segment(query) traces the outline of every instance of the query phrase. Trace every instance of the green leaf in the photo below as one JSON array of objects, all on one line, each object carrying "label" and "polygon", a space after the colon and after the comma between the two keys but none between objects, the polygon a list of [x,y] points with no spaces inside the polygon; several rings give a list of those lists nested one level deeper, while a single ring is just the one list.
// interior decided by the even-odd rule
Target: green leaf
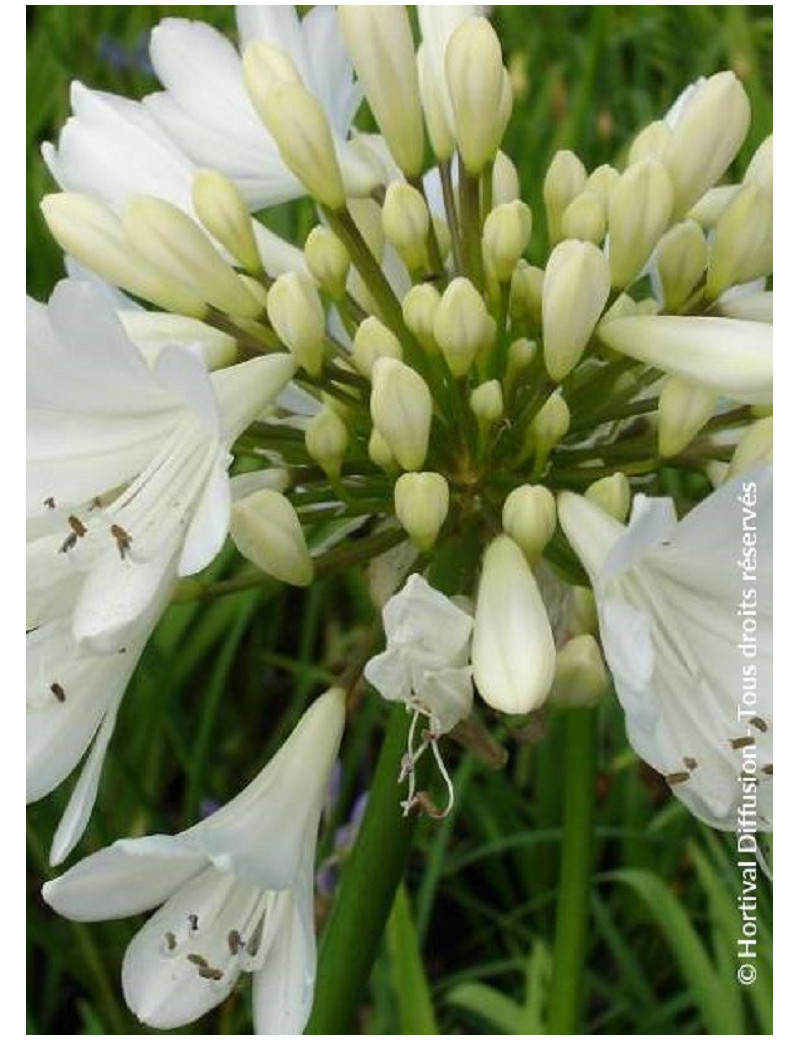
[{"label": "green leaf", "polygon": [[400,1014],[401,1030],[403,1034],[424,1034],[435,1035],[439,1033],[427,979],[418,944],[417,931],[412,915],[409,899],[405,885],[401,883],[397,889],[387,927],[387,938],[391,968]]}]

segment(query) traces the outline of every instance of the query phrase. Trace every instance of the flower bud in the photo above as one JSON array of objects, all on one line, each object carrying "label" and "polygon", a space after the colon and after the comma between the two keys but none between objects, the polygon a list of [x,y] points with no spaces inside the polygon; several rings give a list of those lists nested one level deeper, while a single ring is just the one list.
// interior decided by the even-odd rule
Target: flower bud
[{"label": "flower bud", "polygon": [[561,241],[564,236],[562,232],[562,217],[567,207],[584,189],[587,179],[585,167],[578,157],[572,151],[560,150],[555,155],[548,168],[543,185],[543,195],[546,213],[549,239],[553,245]]},{"label": "flower bud", "polygon": [[513,275],[516,265],[530,241],[532,220],[530,207],[518,200],[498,205],[487,215],[483,230],[483,253],[488,269],[499,282],[509,281]]},{"label": "flower bud", "polygon": [[630,509],[631,501],[631,491],[628,479],[621,471],[593,482],[588,488],[585,493],[586,498],[593,502],[618,521],[624,522]]},{"label": "flower bud", "polygon": [[310,420],[305,435],[305,443],[308,453],[323,469],[330,479],[335,480],[339,477],[342,462],[347,448],[348,438],[347,428],[341,417],[331,408],[325,406]]},{"label": "flower bud", "polygon": [[743,292],[733,291],[725,294],[715,302],[714,308],[715,312],[723,316],[744,320],[763,322],[769,324],[773,324],[773,292]]},{"label": "flower bud", "polygon": [[502,387],[498,380],[490,380],[479,385],[470,393],[470,407],[478,420],[479,424],[491,425],[499,421],[503,414],[503,400]]},{"label": "flower bud", "polygon": [[536,326],[541,325],[542,307],[542,295],[544,275],[542,269],[531,265],[524,261],[520,261],[516,266],[510,284],[509,312],[512,320]]},{"label": "flower bud", "polygon": [[437,348],[434,332],[434,323],[437,310],[441,299],[440,295],[434,286],[426,283],[413,286],[406,294],[402,302],[402,310],[404,321],[407,327],[414,335],[427,353],[434,353]]},{"label": "flower bud", "polygon": [[551,254],[544,275],[542,304],[544,355],[547,371],[554,380],[561,381],[579,361],[601,315],[610,291],[610,278],[608,262],[602,252],[591,243],[569,240],[558,244]]},{"label": "flower bud", "polygon": [[773,456],[773,419],[771,415],[753,423],[747,428],[735,450],[725,480],[733,479],[743,473],[758,462],[772,462]]},{"label": "flower bud", "polygon": [[[452,129],[452,116],[448,112],[450,104],[445,83],[443,69],[437,69],[434,51],[429,42],[423,39],[417,51],[417,68],[420,94],[428,137],[435,156],[438,162],[448,162],[452,156],[455,149],[455,141]],[[420,22],[422,17],[420,8]]]},{"label": "flower bud", "polygon": [[467,171],[474,176],[480,174],[488,164],[492,162],[499,148],[511,113],[512,97],[508,75],[503,65],[501,47],[495,31],[485,18],[475,17],[467,20],[452,34],[445,52],[445,69],[453,111],[456,140]]},{"label": "flower bud", "polygon": [[609,201],[609,259],[612,288],[623,288],[636,279],[647,262],[656,244],[668,226],[673,206],[674,196],[668,173],[660,162],[651,159],[642,161],[628,167],[615,186]]},{"label": "flower bud", "polygon": [[506,364],[506,368],[503,378],[503,389],[507,397],[511,393],[518,374],[531,364],[536,350],[536,343],[530,339],[518,338],[509,345]]},{"label": "flower bud", "polygon": [[552,494],[545,486],[528,484],[516,487],[507,497],[503,506],[502,523],[504,532],[511,537],[522,550],[528,562],[532,566],[537,562],[554,533],[556,524],[556,504]]},{"label": "flower bud", "polygon": [[288,82],[287,59],[278,49],[263,41],[255,41],[246,48],[243,60],[245,84],[254,108],[274,140],[285,164],[317,201],[335,211],[343,209],[345,204],[345,189],[327,118],[319,102],[299,82]]},{"label": "flower bud", "polygon": [[753,183],[744,184],[720,217],[710,249],[706,294],[713,299],[732,285],[747,282],[769,274],[772,270],[773,254],[773,206],[771,193]]},{"label": "flower bud", "polygon": [[666,122],[659,120],[650,123],[641,130],[634,139],[630,147],[628,157],[628,166],[647,160],[661,160],[663,156],[671,137],[671,131]]},{"label": "flower bud", "polygon": [[351,262],[347,249],[332,230],[321,225],[316,225],[305,240],[305,256],[308,269],[321,288],[336,300],[342,299],[346,291],[346,281]]},{"label": "flower bud", "polygon": [[597,633],[599,628],[597,606],[593,591],[589,588],[575,585],[572,589],[571,603],[569,609],[569,631],[574,635],[586,633]]},{"label": "flower bud", "polygon": [[439,473],[428,472],[424,473],[406,473],[400,476],[395,484],[394,491],[395,512],[398,519],[414,543],[422,550],[429,550],[435,543],[448,512],[449,506],[449,489],[446,479]]},{"label": "flower bud", "polygon": [[511,159],[502,151],[498,151],[492,168],[492,196],[491,205],[495,207],[518,200],[520,196],[520,186],[519,177],[515,166]]},{"label": "flower bud", "polygon": [[753,184],[772,195],[773,187],[773,137],[771,133],[761,144],[753,156],[749,164],[743,180],[743,184]]},{"label": "flower bud", "polygon": [[368,444],[368,454],[371,461],[377,466],[387,471],[390,471],[397,468],[397,463],[390,447],[377,428],[373,428]]},{"label": "flower bud", "polygon": [[325,316],[317,291],[309,276],[295,272],[287,272],[279,277],[270,288],[267,301],[267,309],[269,320],[277,334],[293,355],[298,365],[315,377],[321,373],[324,353]]},{"label": "flower bud", "polygon": [[679,117],[661,157],[671,178],[675,192],[675,213],[679,216],[687,212],[709,187],[715,184],[730,164],[744,142],[750,123],[750,104],[742,84],[731,71],[718,73],[697,86]]},{"label": "flower bud", "polygon": [[669,229],[659,244],[657,252],[657,270],[661,281],[665,310],[670,311],[678,311],[698,284],[706,269],[708,251],[705,236],[699,224],[692,220],[685,220]]},{"label": "flower bud", "polygon": [[567,708],[587,707],[593,705],[608,690],[609,680],[601,652],[595,637],[590,634],[581,634],[571,639],[557,651],[553,686],[550,693],[550,701],[557,706]]},{"label": "flower bud", "polygon": [[562,234],[568,239],[577,239],[598,244],[604,239],[606,232],[606,207],[602,197],[586,189],[570,202],[563,214],[561,221]]},{"label": "flower bud", "polygon": [[352,361],[360,373],[366,378],[370,378],[375,361],[380,357],[387,357],[402,360],[403,354],[401,344],[395,335],[377,318],[369,315],[359,326],[353,339],[352,352]]},{"label": "flower bud", "polygon": [[473,678],[482,697],[493,708],[511,714],[527,713],[540,706],[549,692],[555,672],[555,647],[549,621],[538,587],[522,552],[513,539],[501,534],[489,546],[485,554],[477,595],[472,651]]},{"label": "flower bud", "polygon": [[177,343],[187,344],[185,348],[201,358],[204,366],[210,371],[227,367],[235,363],[237,351],[237,343],[234,337],[196,319],[179,315],[141,309],[120,309],[116,313],[126,332],[144,356],[149,366],[154,366],[162,350]]},{"label": "flower bud", "polygon": [[386,239],[397,251],[409,271],[418,271],[426,268],[428,263],[427,238],[430,222],[430,216],[427,204],[420,192],[406,182],[394,181],[387,189],[381,215],[382,226]]},{"label": "flower bud", "polygon": [[166,310],[201,319],[208,310],[205,300],[195,289],[188,287],[185,283],[154,267],[131,246],[120,220],[107,206],[87,196],[66,192],[46,196],[41,203],[41,210],[51,232],[64,251],[109,282]]},{"label": "flower bud", "polygon": [[421,173],[424,156],[424,132],[417,71],[417,60],[407,11],[403,5],[341,5],[338,10],[339,24],[361,85],[383,136],[394,158],[406,176],[413,177]]},{"label": "flower bud", "polygon": [[483,297],[467,278],[457,277],[448,285],[438,305],[434,320],[434,335],[452,374],[458,378],[464,376],[469,370],[479,349],[485,340],[488,314]]},{"label": "flower bud", "polygon": [[297,514],[287,499],[277,490],[266,488],[233,503],[231,509],[230,532],[233,540],[242,555],[256,566],[278,580],[297,586],[308,586],[313,578],[313,566]]},{"label": "flower bud", "polygon": [[432,220],[435,238],[443,261],[447,260],[451,252],[452,246],[452,238],[447,220],[437,215],[433,215]]},{"label": "flower bud", "polygon": [[263,268],[253,229],[253,222],[242,194],[234,182],[219,172],[211,170],[201,170],[195,175],[192,196],[194,209],[199,219],[208,232],[225,248],[246,271],[257,275],[262,272]]},{"label": "flower bud", "polygon": [[668,377],[664,383],[659,400],[658,411],[658,436],[659,454],[666,458],[679,454],[694,438],[700,430],[714,414],[716,409],[717,395],[715,391],[675,377]]},{"label": "flower bud", "polygon": [[594,169],[586,181],[584,192],[593,194],[600,200],[604,207],[604,213],[607,213],[609,200],[613,190],[620,177],[619,171],[611,165],[605,164]]},{"label": "flower bud", "polygon": [[383,356],[375,361],[372,372],[372,391],[370,401],[370,410],[373,421],[399,463],[404,469],[412,471],[422,469],[427,453],[433,405],[429,389],[423,378],[414,370],[400,361]]},{"label": "flower bud", "polygon": [[532,421],[526,435],[526,445],[535,448],[538,454],[546,456],[551,450],[568,432],[571,418],[569,408],[560,392],[556,391],[546,401]]}]

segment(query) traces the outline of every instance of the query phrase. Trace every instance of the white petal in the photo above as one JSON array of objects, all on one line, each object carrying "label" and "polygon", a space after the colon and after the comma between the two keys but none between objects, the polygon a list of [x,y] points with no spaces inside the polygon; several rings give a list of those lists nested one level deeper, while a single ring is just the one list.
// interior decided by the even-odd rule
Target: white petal
[{"label": "white petal", "polygon": [[190,522],[178,564],[178,574],[182,576],[195,574],[209,564],[221,550],[228,532],[231,500],[229,479],[227,472],[227,451],[212,469]]},{"label": "white petal", "polygon": [[433,588],[417,573],[409,578],[401,592],[391,598],[383,610],[384,627],[390,644],[397,643],[411,647],[420,660],[428,661],[430,667],[445,665],[458,665],[466,663],[468,644],[473,625],[472,618],[448,599],[445,595]]},{"label": "white petal", "polygon": [[232,442],[250,423],[266,410],[288,383],[297,368],[290,354],[274,354],[268,356],[256,358],[214,373],[210,376],[217,396],[228,443]]},{"label": "white petal", "polygon": [[471,669],[467,667],[460,668],[447,668],[425,673],[418,699],[430,713],[433,728],[436,735],[447,733],[459,722],[468,717],[472,710],[474,696]]},{"label": "white petal", "polygon": [[582,496],[571,492],[561,492],[557,501],[559,522],[569,543],[593,582],[597,581],[613,547],[625,531],[625,527],[594,503]]},{"label": "white petal", "polygon": [[391,647],[385,651],[369,660],[364,669],[364,676],[384,698],[390,701],[409,701],[412,695],[411,673],[406,654],[401,650]]}]

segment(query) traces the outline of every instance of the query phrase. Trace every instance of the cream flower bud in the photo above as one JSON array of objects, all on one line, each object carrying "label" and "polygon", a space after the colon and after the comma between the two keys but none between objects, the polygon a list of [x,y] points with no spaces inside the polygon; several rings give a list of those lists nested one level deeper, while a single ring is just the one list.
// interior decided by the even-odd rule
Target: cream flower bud
[{"label": "cream flower bud", "polygon": [[569,240],[558,244],[551,254],[544,274],[542,306],[544,355],[547,371],[554,380],[561,381],[577,364],[602,313],[610,291],[610,276],[608,263],[602,252],[591,243]]},{"label": "cream flower bud", "polygon": [[377,318],[369,315],[359,326],[353,339],[352,350],[352,361],[360,373],[366,378],[370,378],[375,361],[380,357],[394,358],[402,361],[403,355],[402,347],[396,336]]},{"label": "cream flower bud", "polygon": [[440,295],[434,286],[428,283],[414,285],[406,294],[402,302],[402,311],[405,324],[428,353],[434,353],[437,348],[434,332],[434,323],[437,310],[441,299]]},{"label": "cream flower bud", "polygon": [[685,449],[716,411],[717,395],[716,391],[670,376],[664,383],[659,400],[658,411],[658,436],[659,454],[663,457],[670,457],[678,454]]},{"label": "cream flower bud", "polygon": [[771,191],[764,190],[754,182],[743,186],[722,214],[716,226],[716,233],[711,244],[706,292],[709,297],[715,298],[732,285],[752,281],[772,272],[773,250],[773,207]]},{"label": "cream flower bud", "polygon": [[475,17],[467,20],[455,30],[448,43],[445,55],[445,69],[453,111],[456,140],[467,171],[473,175],[479,174],[494,158],[500,146],[511,111],[512,95],[507,73],[503,65],[501,47],[495,31],[485,18]]},{"label": "cream flower bud", "polygon": [[750,123],[750,104],[742,84],[731,71],[718,73],[699,85],[691,96],[672,131],[661,158],[668,170],[675,190],[675,214],[682,215],[720,178],[736,155],[745,139]]},{"label": "cream flower bud", "polygon": [[524,338],[518,338],[509,345],[506,364],[506,368],[503,378],[503,385],[506,395],[510,392],[519,373],[531,364],[536,350],[536,345],[534,341]]},{"label": "cream flower bud", "polygon": [[388,444],[377,428],[373,428],[368,443],[368,455],[371,461],[377,466],[385,470],[389,471],[397,468],[396,460],[392,451]]},{"label": "cream flower bud", "polygon": [[267,304],[268,317],[277,334],[293,355],[298,365],[314,376],[320,375],[324,353],[325,315],[317,290],[308,276],[297,272],[287,272],[279,277],[269,289]]},{"label": "cream flower bud", "polygon": [[417,67],[419,83],[419,89],[427,132],[434,154],[439,162],[447,162],[452,156],[455,149],[455,139],[452,132],[451,121],[446,108],[449,103],[443,92],[446,88],[442,82],[442,76],[434,67],[434,58],[430,44],[423,39],[417,51]]},{"label": "cream flower bud", "polygon": [[298,517],[290,502],[277,490],[266,488],[234,502],[231,508],[230,532],[233,540],[242,555],[252,563],[276,579],[297,586],[309,586],[313,577],[313,566]]},{"label": "cream flower bud", "polygon": [[204,297],[181,281],[154,267],[131,246],[120,220],[107,206],[89,197],[76,193],[60,193],[46,196],[41,203],[41,210],[51,232],[64,251],[109,282],[166,310],[193,317],[203,317],[208,309]]},{"label": "cream flower bud", "polygon": [[505,203],[509,203],[519,199],[520,195],[520,186],[519,177],[515,166],[511,159],[502,151],[498,151],[492,169],[492,205],[496,207]]},{"label": "cream flower bud", "polygon": [[566,708],[591,706],[605,693],[609,686],[609,680],[601,652],[595,637],[589,633],[576,636],[563,645],[556,655],[555,676],[549,699],[553,704]]},{"label": "cream flower bud", "polygon": [[537,585],[522,551],[512,538],[500,534],[489,546],[485,554],[477,595],[472,651],[473,678],[480,694],[491,707],[510,714],[524,714],[540,706],[549,692],[555,672],[555,647],[548,617]]},{"label": "cream flower bud", "polygon": [[341,5],[338,10],[339,22],[349,54],[373,114],[395,160],[405,174],[410,177],[417,176],[422,170],[424,154],[424,132],[417,71],[417,62],[411,29],[406,8],[402,5]]},{"label": "cream flower bud", "polygon": [[592,171],[586,182],[584,191],[595,195],[602,203],[606,214],[611,194],[620,177],[620,172],[614,167],[608,164],[603,164]]},{"label": "cream flower bud", "polygon": [[628,165],[630,166],[642,161],[652,159],[661,160],[672,136],[670,129],[664,121],[658,120],[650,123],[641,130],[634,139],[630,147],[628,157]]},{"label": "cream flower bud", "polygon": [[306,239],[304,250],[308,269],[321,288],[336,300],[342,299],[346,291],[346,281],[351,262],[347,249],[333,231],[321,225],[316,225]]},{"label": "cream flower bud", "polygon": [[556,504],[552,494],[545,486],[528,484],[519,486],[512,490],[504,502],[502,514],[502,524],[504,532],[511,537],[522,550],[528,562],[532,566],[536,563],[554,533],[556,525]]},{"label": "cream flower bud", "polygon": [[226,176],[214,170],[201,170],[194,177],[192,197],[195,212],[205,228],[236,260],[245,270],[253,274],[261,274],[263,267],[253,229],[253,222],[244,199],[237,186]]},{"label": "cream flower bud", "polygon": [[586,184],[587,176],[584,165],[574,153],[568,150],[558,150],[552,160],[545,176],[543,187],[543,195],[546,213],[549,239],[552,244],[560,242],[563,237],[561,221],[567,207],[583,190]]},{"label": "cream flower bud", "polygon": [[394,181],[387,189],[381,215],[382,227],[387,241],[396,249],[406,266],[412,271],[424,269],[428,264],[427,245],[427,236],[430,224],[430,216],[427,204],[420,192],[406,182]]},{"label": "cream flower bud", "polygon": [[574,634],[597,633],[599,629],[597,606],[594,594],[590,588],[575,585],[572,589],[571,602],[569,606],[569,618],[568,623],[570,632]]},{"label": "cream flower bud", "polygon": [[773,137],[771,133],[761,144],[753,156],[749,164],[743,180],[744,184],[754,184],[771,194],[773,190]]},{"label": "cream flower bud", "polygon": [[563,214],[561,221],[562,234],[569,239],[578,239],[598,244],[604,239],[606,231],[606,207],[602,198],[596,193],[585,190],[570,202]]},{"label": "cream flower bud", "polygon": [[773,419],[771,415],[753,423],[747,428],[735,450],[725,479],[729,480],[743,473],[757,462],[772,462],[773,456]]},{"label": "cream flower bud", "polygon": [[144,259],[177,281],[182,281],[220,311],[242,318],[254,318],[263,312],[262,305],[245,286],[233,269],[225,263],[206,235],[193,220],[177,207],[161,199],[145,196],[133,196],[127,201],[121,218],[127,239]]},{"label": "cream flower bud", "polygon": [[484,299],[472,283],[466,277],[456,277],[448,286],[441,298],[434,319],[434,335],[450,370],[457,378],[465,375],[469,370],[479,349],[485,340],[488,315]]},{"label": "cream flower bud", "polygon": [[514,321],[537,325],[541,325],[542,307],[542,295],[544,276],[544,270],[521,260],[517,265],[512,276],[510,287],[509,312]]},{"label": "cream flower bud", "polygon": [[395,359],[383,357],[375,362],[372,372],[372,391],[370,399],[370,410],[373,421],[399,463],[404,469],[412,471],[422,469],[427,453],[433,405],[431,394],[424,380],[414,369]]},{"label": "cream flower bud", "polygon": [[556,391],[548,398],[532,421],[526,435],[526,444],[536,449],[539,454],[546,455],[568,432],[571,418],[569,408],[560,392]]},{"label": "cream flower bud", "polygon": [[624,522],[628,515],[631,503],[631,491],[628,479],[622,472],[618,472],[600,479],[592,483],[585,491],[586,498],[593,502],[618,521]]},{"label": "cream flower bud", "polygon": [[257,113],[273,138],[286,165],[298,178],[312,197],[332,210],[342,210],[345,204],[345,190],[327,118],[319,102],[298,82],[288,82],[287,59],[280,51],[263,41],[255,41],[246,48],[243,61],[246,88]]},{"label": "cream flower bud", "polygon": [[447,260],[451,252],[452,246],[452,238],[447,220],[437,215],[432,215],[432,221],[435,238],[443,261]]},{"label": "cream flower bud", "polygon": [[609,233],[609,259],[612,288],[624,288],[637,277],[648,260],[656,244],[668,226],[674,202],[674,194],[668,173],[659,161],[651,159],[635,163],[623,173],[612,192],[609,203],[608,227]]},{"label": "cream flower bud", "polygon": [[331,479],[338,479],[348,442],[348,432],[344,421],[332,408],[325,406],[312,418],[305,432],[305,443],[308,453],[323,469]]},{"label": "cream flower bud", "polygon": [[700,226],[693,220],[685,220],[669,229],[659,244],[656,259],[658,274],[661,281],[665,309],[670,312],[679,310],[703,276],[707,265],[708,251],[705,236]]},{"label": "cream flower bud", "polygon": [[497,422],[503,415],[503,396],[501,384],[498,380],[489,380],[474,388],[470,395],[470,408],[480,423],[490,425]]},{"label": "cream flower bud", "polygon": [[532,222],[531,210],[525,203],[517,200],[497,205],[487,216],[483,230],[483,253],[487,266],[496,279],[501,282],[509,281],[513,275],[516,265],[530,241]]},{"label": "cream flower bud", "polygon": [[406,473],[400,476],[395,484],[394,491],[395,512],[398,519],[414,543],[422,550],[429,550],[436,541],[449,509],[449,488],[446,480],[440,473],[426,472],[424,473]]}]

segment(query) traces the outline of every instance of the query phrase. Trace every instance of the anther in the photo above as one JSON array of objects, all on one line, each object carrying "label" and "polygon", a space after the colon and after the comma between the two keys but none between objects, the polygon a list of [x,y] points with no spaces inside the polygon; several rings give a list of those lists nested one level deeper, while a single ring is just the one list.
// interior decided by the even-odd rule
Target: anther
[{"label": "anther", "polygon": [[165,933],[164,937],[167,949],[170,952],[175,950],[177,946],[177,941],[176,937],[174,933],[170,931]]},{"label": "anther", "polygon": [[230,952],[235,956],[244,945],[241,937],[238,931],[234,929],[229,932],[227,939]]},{"label": "anther", "polygon": [[773,764],[770,763],[764,766],[762,770],[765,775],[772,776],[773,774]]},{"label": "anther", "polygon": [[62,686],[57,682],[50,683],[50,690],[59,703],[64,703],[66,699],[66,695]]},{"label": "anther", "polygon": [[198,975],[202,978],[214,981],[220,981],[223,977],[223,972],[216,968],[208,966],[203,966],[198,969]]},{"label": "anther", "polygon": [[690,756],[683,757],[683,763],[686,767],[687,770],[692,771],[697,768],[698,764],[696,759]]},{"label": "anther", "polygon": [[732,749],[737,750],[745,747],[752,746],[755,742],[755,738],[752,736],[742,736],[730,740],[730,742]]},{"label": "anther", "polygon": [[46,508],[53,510],[56,508],[56,504],[55,500],[53,496],[50,496],[45,499],[43,503]]},{"label": "anther", "polygon": [[194,913],[190,913],[188,916],[189,925],[191,932],[196,932],[199,926],[198,919],[198,915]]},{"label": "anther", "polygon": [[762,718],[758,716],[753,716],[749,721],[751,726],[755,727],[757,729],[761,732],[764,733],[768,731],[768,725],[766,721]]},{"label": "anther", "polygon": [[202,969],[208,967],[208,963],[204,957],[198,954],[194,953],[187,954],[187,960],[191,963],[198,966]]},{"label": "anther", "polygon": [[688,781],[690,778],[689,772],[682,771],[673,773],[664,775],[665,782],[671,786]]},{"label": "anther", "polygon": [[65,553],[72,549],[77,544],[78,536],[72,531],[63,542],[59,550],[60,553]]},{"label": "anther", "polygon": [[120,554],[120,558],[124,560],[127,552],[130,550],[132,539],[125,529],[116,524],[112,524],[110,528],[111,533],[116,543]]},{"label": "anther", "polygon": [[70,515],[68,518],[68,522],[71,529],[78,538],[83,538],[87,532],[87,528],[78,517],[74,515]]}]

